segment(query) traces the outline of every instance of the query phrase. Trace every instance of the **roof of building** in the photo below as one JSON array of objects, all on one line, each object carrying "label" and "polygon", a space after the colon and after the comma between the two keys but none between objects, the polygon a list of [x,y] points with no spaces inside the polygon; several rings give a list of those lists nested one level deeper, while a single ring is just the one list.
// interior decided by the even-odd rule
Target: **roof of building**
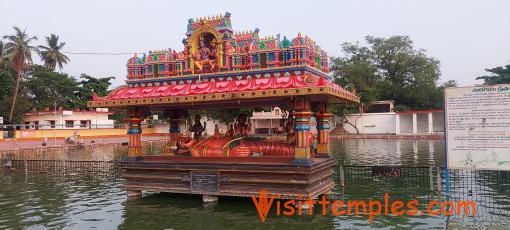
[{"label": "roof of building", "polygon": [[25,116],[39,115],[48,114],[54,114],[55,112],[56,111],[57,114],[64,114],[67,112],[69,112],[73,114],[75,113],[90,114],[114,114],[114,112],[112,111],[99,111],[79,110],[44,110],[42,111],[32,111],[25,113]]},{"label": "roof of building", "polygon": [[411,111],[397,111],[396,114],[410,114],[417,113],[415,114],[426,113],[441,113],[444,111],[442,110],[415,110]]},{"label": "roof of building", "polygon": [[[105,97],[99,99],[95,94],[93,100],[87,103],[87,107],[111,107],[124,108],[132,106],[167,107],[189,109],[200,109],[226,107],[280,106],[296,96],[306,96],[310,98],[310,102],[327,101],[331,103],[348,103],[359,102],[359,96],[330,81],[327,53],[310,38],[299,33],[292,39],[278,35],[259,38],[259,28],[253,31],[235,32],[232,28],[229,12],[222,15],[188,20],[186,37],[183,41],[184,49],[181,53],[171,49],[151,51],[140,58],[136,55],[128,60],[127,86],[116,90]],[[209,68],[202,68],[203,64]]]}]

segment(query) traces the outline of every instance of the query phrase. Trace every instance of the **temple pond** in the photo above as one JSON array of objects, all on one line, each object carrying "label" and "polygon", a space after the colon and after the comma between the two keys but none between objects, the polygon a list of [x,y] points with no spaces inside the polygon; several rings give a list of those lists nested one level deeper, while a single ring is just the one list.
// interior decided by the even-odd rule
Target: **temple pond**
[{"label": "temple pond", "polygon": [[[146,194],[141,198],[129,200],[122,188],[122,181],[117,173],[106,173],[90,175],[72,175],[28,174],[4,172],[0,175],[0,229],[85,229],[89,228],[110,229],[255,229],[263,228],[274,229],[357,229],[370,228],[387,229],[400,228],[437,229],[472,228],[507,229],[510,225],[510,193],[509,174],[505,172],[491,172],[487,173],[460,171],[452,173],[452,197],[472,198],[477,201],[478,212],[476,217],[451,216],[375,216],[373,224],[369,223],[367,216],[333,216],[330,211],[325,217],[321,213],[321,207],[317,208],[311,217],[307,214],[290,216],[276,215],[275,206],[271,209],[265,223],[261,223],[260,219],[252,199],[221,197],[218,206],[203,206],[200,196],[168,194],[162,193]],[[444,192],[430,191],[428,173],[422,171],[432,167],[435,176],[437,167],[443,166],[443,141],[347,140],[332,140],[332,148],[340,165],[344,165],[346,186],[342,189],[337,187],[332,199],[343,200],[355,200],[382,199],[385,193],[389,193],[392,197],[402,199],[418,199],[422,210],[421,201],[444,198]],[[400,179],[371,177],[370,167],[351,167],[347,165],[369,165],[372,164],[411,166],[403,170]]]}]

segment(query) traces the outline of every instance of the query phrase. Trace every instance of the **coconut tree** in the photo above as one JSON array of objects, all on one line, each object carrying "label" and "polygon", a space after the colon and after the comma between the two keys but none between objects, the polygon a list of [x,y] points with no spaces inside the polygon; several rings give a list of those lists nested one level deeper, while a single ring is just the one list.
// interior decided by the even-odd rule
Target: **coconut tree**
[{"label": "coconut tree", "polygon": [[40,55],[45,67],[54,70],[58,64],[60,71],[63,67],[63,64],[67,64],[70,60],[67,56],[62,53],[61,51],[65,45],[65,42],[59,42],[59,36],[55,35],[56,34],[51,34],[48,38],[48,36],[45,37],[46,39],[47,46],[37,46],[41,50]]},{"label": "coconut tree", "polygon": [[7,35],[2,37],[8,41],[5,45],[5,51],[9,61],[16,72],[17,72],[15,88],[13,96],[13,100],[10,111],[9,116],[9,121],[11,121],[16,103],[20,80],[21,80],[22,73],[26,65],[32,65],[32,51],[39,52],[38,48],[29,44],[38,38],[36,36],[30,37],[25,31],[17,27],[13,27],[16,32],[12,35]]}]

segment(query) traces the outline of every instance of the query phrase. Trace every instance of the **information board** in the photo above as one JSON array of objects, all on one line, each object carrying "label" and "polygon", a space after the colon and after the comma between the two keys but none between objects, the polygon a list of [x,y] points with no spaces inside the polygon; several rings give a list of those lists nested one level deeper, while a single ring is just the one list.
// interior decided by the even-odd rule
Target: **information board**
[{"label": "information board", "polygon": [[445,101],[446,147],[448,168],[466,169],[505,170],[510,170],[510,85],[494,85],[490,86],[457,87],[445,89]]},{"label": "information board", "polygon": [[191,172],[191,180],[190,184],[191,186],[191,190],[194,192],[218,192],[219,188],[219,173],[217,172],[210,172],[195,171]]}]

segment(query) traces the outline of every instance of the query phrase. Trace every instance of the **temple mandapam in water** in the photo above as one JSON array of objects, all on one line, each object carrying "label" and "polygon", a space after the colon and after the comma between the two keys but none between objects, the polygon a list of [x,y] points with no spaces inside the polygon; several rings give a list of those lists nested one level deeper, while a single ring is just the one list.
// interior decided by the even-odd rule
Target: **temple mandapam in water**
[{"label": "temple mandapam in water", "polygon": [[[327,193],[334,187],[331,167],[337,162],[330,154],[329,134],[330,104],[359,103],[359,97],[332,82],[330,78],[327,53],[310,38],[299,33],[294,38],[278,35],[259,38],[259,30],[237,32],[232,29],[231,16],[228,12],[224,15],[188,20],[186,36],[182,41],[184,46],[183,51],[171,50],[158,50],[130,58],[127,64],[127,86],[116,90],[101,99],[95,95],[87,105],[92,108],[105,107],[128,109],[129,137],[128,155],[123,165],[126,170],[123,176],[126,180],[124,186],[130,195],[140,195],[142,190],[209,195],[244,196],[257,195],[260,190],[265,189],[271,194],[293,199]],[[247,107],[269,107],[278,106],[288,115],[285,129],[287,136],[286,141],[259,140],[248,137],[250,126],[247,116],[239,116],[224,134],[216,128],[214,135],[206,138],[202,136],[206,124],[202,125],[199,116],[195,117],[195,122],[187,128],[194,136],[183,136],[179,125],[188,115],[188,110],[229,109]],[[141,140],[142,129],[140,123],[154,109],[164,110],[170,124],[170,142],[162,156],[143,156]],[[314,138],[310,133],[309,118],[315,116],[317,123],[317,150],[310,147]],[[193,175],[211,178],[213,185],[204,185],[209,191],[194,183]],[[202,175],[205,169],[207,175]]]}]

